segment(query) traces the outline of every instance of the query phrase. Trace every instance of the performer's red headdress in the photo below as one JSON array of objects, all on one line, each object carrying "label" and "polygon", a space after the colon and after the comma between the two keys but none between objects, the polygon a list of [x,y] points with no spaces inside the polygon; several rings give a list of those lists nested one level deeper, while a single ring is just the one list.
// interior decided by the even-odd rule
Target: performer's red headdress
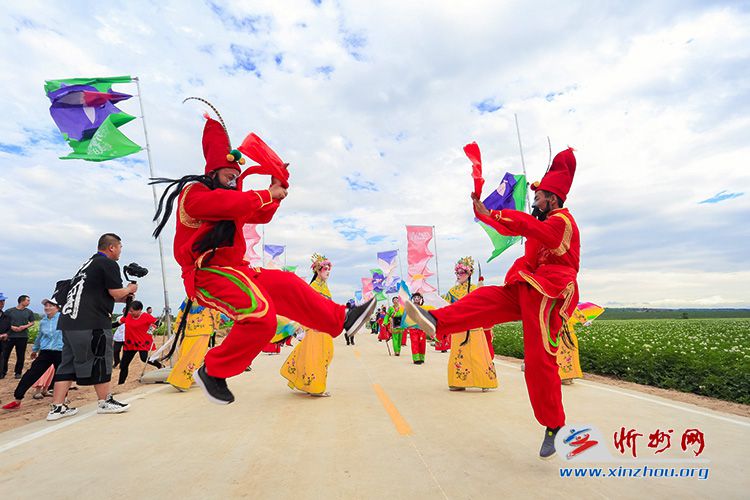
[{"label": "performer's red headdress", "polygon": [[536,182],[531,185],[532,191],[541,190],[548,191],[557,195],[564,202],[570,189],[576,169],[576,160],[573,152],[573,148],[568,148],[555,156],[549,169],[540,182]]},{"label": "performer's red headdress", "polygon": [[206,123],[204,127],[202,141],[204,157],[206,161],[205,170],[206,175],[216,170],[223,168],[232,168],[241,171],[240,165],[245,163],[238,150],[232,150],[227,133],[222,124],[206,115]]}]

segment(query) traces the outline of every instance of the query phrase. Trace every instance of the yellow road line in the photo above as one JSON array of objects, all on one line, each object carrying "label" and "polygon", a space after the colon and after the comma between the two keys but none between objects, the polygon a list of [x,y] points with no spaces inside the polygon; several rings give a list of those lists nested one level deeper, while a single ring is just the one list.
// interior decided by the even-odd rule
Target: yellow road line
[{"label": "yellow road line", "polygon": [[402,435],[411,435],[412,429],[394,405],[380,385],[374,383],[373,388],[389,416],[394,424],[398,433]]}]

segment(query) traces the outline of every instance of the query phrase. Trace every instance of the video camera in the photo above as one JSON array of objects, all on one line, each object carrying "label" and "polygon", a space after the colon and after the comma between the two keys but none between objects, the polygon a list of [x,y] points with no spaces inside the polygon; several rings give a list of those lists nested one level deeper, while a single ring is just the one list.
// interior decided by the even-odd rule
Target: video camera
[{"label": "video camera", "polygon": [[133,283],[137,282],[132,278],[142,278],[147,275],[149,271],[145,268],[133,262],[123,267],[123,272],[127,281]]},{"label": "video camera", "polygon": [[[127,281],[134,284],[137,282],[134,278],[142,278],[148,274],[148,269],[145,268],[133,262],[123,267],[123,273]],[[124,313],[126,316],[129,313],[131,305],[133,301],[133,295],[129,295],[126,300],[125,312]]]}]

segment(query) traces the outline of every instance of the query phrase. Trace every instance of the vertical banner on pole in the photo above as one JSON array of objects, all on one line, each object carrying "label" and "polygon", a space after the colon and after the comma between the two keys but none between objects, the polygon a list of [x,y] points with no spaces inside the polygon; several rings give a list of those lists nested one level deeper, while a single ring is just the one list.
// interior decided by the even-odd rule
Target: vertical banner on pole
[{"label": "vertical banner on pole", "polygon": [[382,270],[383,280],[383,293],[397,293],[398,289],[398,284],[401,278],[395,274],[395,270],[398,263],[398,250],[388,250],[390,251],[378,252],[377,255],[378,264]]},{"label": "vertical banner on pole", "polygon": [[374,293],[373,288],[373,282],[372,278],[361,278],[362,290],[362,295],[365,300],[368,300],[373,297]]},{"label": "vertical banner on pole", "polygon": [[262,266],[262,260],[255,250],[255,246],[259,243],[261,238],[257,231],[257,224],[246,224],[243,228],[243,233],[246,243],[246,250],[245,257],[246,259],[252,267],[258,267]]},{"label": "vertical banner on pole", "polygon": [[429,242],[433,239],[434,233],[434,227],[430,226],[406,226],[407,234],[407,286],[411,292],[419,292],[424,295],[436,291],[436,288],[425,280],[435,274],[428,267],[429,262],[434,255],[429,249]]}]

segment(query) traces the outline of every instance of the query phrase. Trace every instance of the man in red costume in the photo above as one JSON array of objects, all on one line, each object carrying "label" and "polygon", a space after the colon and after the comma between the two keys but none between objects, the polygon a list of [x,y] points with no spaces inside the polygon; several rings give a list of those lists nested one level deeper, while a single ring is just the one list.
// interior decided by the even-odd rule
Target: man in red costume
[{"label": "man in red costume", "polygon": [[[203,306],[218,310],[234,320],[234,326],[221,345],[209,351],[202,366],[194,373],[194,379],[212,402],[229,405],[235,399],[227,387],[226,378],[241,374],[275,334],[278,314],[335,337],[343,332],[355,332],[371,314],[376,302],[372,300],[346,312],[345,307],[321,296],[293,273],[250,267],[245,258],[246,246],[242,229],[244,224],[268,223],[287,194],[288,182],[287,165],[256,135],[251,133],[237,150],[232,150],[224,125],[206,116],[207,121],[203,133],[203,150],[206,162],[204,176],[186,176],[177,180],[158,179],[154,182],[171,182],[161,199],[155,220],[161,219],[155,232],[155,237],[165,225],[177,198],[176,231],[174,242],[174,255],[182,270],[182,276],[188,297]],[[253,173],[272,175],[272,181],[269,189],[242,192],[242,177]],[[259,163],[241,173],[240,165],[245,163],[242,153]]]},{"label": "man in red costume", "polygon": [[509,236],[522,236],[526,238],[524,257],[518,258],[508,272],[503,286],[484,286],[451,305],[428,312],[406,303],[407,312],[429,334],[462,331],[513,321],[522,320],[524,337],[525,377],[530,401],[536,418],[546,429],[540,452],[540,458],[547,459],[555,454],[554,440],[557,432],[565,423],[556,354],[559,343],[567,333],[565,327],[578,302],[577,274],[579,269],[580,249],[579,230],[571,214],[563,205],[571,186],[576,166],[574,151],[570,148],[556,155],[550,168],[541,181],[532,185],[535,195],[532,215],[514,210],[488,210],[476,196],[472,194],[475,216],[502,234]]}]

